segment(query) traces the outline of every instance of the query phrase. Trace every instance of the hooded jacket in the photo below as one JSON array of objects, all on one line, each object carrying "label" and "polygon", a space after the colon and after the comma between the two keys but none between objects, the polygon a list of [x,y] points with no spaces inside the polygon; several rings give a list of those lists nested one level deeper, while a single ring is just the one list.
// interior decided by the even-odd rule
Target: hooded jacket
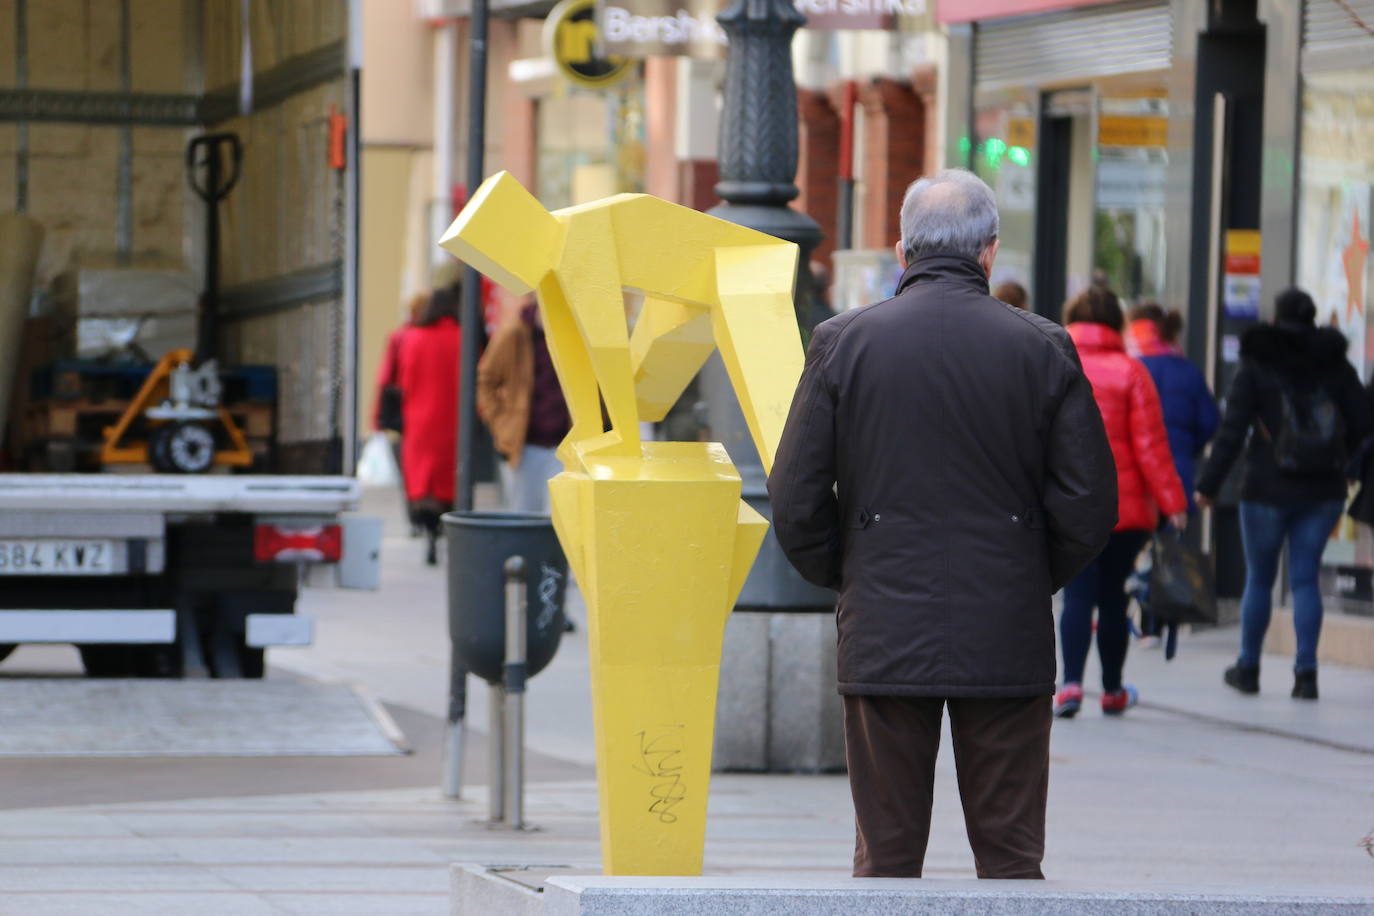
[{"label": "hooded jacket", "polygon": [[1106,325],[1082,322],[1069,325],[1068,332],[1077,348],[1103,419],[1116,467],[1119,503],[1116,531],[1142,530],[1152,531],[1158,526],[1160,510],[1167,514],[1185,512],[1188,503],[1170,452],[1159,397],[1148,371],[1141,362],[1127,355],[1121,334]]},{"label": "hooded jacket", "polygon": [[1278,505],[1346,499],[1347,491],[1345,476],[1339,469],[1323,475],[1296,477],[1280,472],[1271,440],[1256,429],[1278,430],[1282,422],[1283,385],[1323,385],[1339,408],[1344,421],[1347,454],[1353,456],[1370,425],[1358,375],[1346,358],[1347,340],[1337,329],[1299,326],[1256,325],[1244,334],[1241,345],[1242,363],[1228,391],[1223,422],[1198,478],[1197,492],[1214,499],[1238,455],[1246,452],[1241,500]]},{"label": "hooded jacket", "polygon": [[1176,347],[1160,339],[1155,323],[1147,319],[1132,322],[1130,330],[1136,346],[1137,356],[1149,372],[1158,393],[1174,464],[1188,500],[1188,511],[1194,511],[1193,493],[1197,478],[1196,462],[1218,429],[1220,417],[1215,401],[1202,372]]},{"label": "hooded jacket", "polygon": [[929,255],[908,266],[892,299],[844,313],[816,327],[769,481],[774,531],[790,562],[811,582],[838,590],[838,665],[840,693],[948,697],[1017,697],[1053,693],[1056,669],[1051,597],[1101,550],[1116,520],[1116,477],[1102,421],[1071,341],[1061,326],[991,298],[984,272],[974,259],[960,255]]}]

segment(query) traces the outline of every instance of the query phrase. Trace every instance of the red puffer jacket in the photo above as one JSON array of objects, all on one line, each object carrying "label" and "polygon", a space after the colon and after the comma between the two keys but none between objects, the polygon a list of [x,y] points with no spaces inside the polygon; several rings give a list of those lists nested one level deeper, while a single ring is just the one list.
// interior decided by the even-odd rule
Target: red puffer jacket
[{"label": "red puffer jacket", "polygon": [[1116,531],[1156,529],[1160,510],[1169,515],[1187,510],[1187,501],[1171,455],[1158,394],[1145,365],[1126,354],[1121,334],[1102,324],[1080,322],[1069,325],[1068,331],[1078,350],[1085,375],[1089,379],[1104,422],[1117,469],[1119,510]]}]

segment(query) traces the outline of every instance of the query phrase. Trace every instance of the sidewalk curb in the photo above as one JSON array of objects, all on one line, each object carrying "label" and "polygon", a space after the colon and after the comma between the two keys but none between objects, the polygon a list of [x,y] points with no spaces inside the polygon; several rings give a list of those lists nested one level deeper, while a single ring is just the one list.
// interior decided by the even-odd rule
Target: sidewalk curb
[{"label": "sidewalk curb", "polygon": [[810,879],[799,877],[607,877],[565,874],[549,876],[540,892],[502,875],[496,868],[462,863],[453,867],[452,916],[656,916],[669,912],[676,916],[789,916],[802,912],[826,913],[830,916],[871,916],[907,912],[993,916],[1100,914],[1107,916],[1150,916],[1186,912],[1199,916],[1304,916],[1315,913],[1374,913],[1374,896],[1317,892],[1309,895],[1256,893],[1235,885],[1201,886],[1162,886],[1150,889],[1071,882],[1013,880],[989,882],[965,879]]}]

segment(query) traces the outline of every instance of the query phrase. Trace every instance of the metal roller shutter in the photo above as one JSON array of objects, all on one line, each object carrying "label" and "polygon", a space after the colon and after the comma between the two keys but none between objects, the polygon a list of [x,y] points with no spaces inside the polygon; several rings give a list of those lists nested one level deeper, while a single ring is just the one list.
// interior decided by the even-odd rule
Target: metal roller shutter
[{"label": "metal roller shutter", "polygon": [[1307,0],[1304,10],[1304,38],[1302,62],[1304,69],[1341,69],[1367,66],[1374,55],[1374,36],[1370,30],[1374,28],[1374,0]]},{"label": "metal roller shutter", "polygon": [[1159,0],[1139,0],[1059,13],[1028,16],[977,24],[974,43],[974,84],[980,88],[1044,84],[1123,73],[1165,69],[1170,65],[1172,29],[1169,7]]}]

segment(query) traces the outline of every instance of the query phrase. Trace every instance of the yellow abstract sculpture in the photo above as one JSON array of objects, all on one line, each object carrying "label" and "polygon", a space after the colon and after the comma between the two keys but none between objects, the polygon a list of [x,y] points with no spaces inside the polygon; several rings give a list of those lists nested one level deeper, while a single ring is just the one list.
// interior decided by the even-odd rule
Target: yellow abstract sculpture
[{"label": "yellow abstract sculpture", "polygon": [[[625,194],[551,213],[504,171],[484,181],[439,244],[515,294],[536,291],[552,358],[572,417],[572,430],[557,451],[565,470],[550,483],[553,523],[587,601],[604,871],[610,875],[693,875],[701,872],[718,677],[724,626],[764,537],[768,523],[741,500],[741,478],[719,443],[641,441],[639,422],[661,420],[718,346],[765,469],[771,466],[804,360],[791,295],[797,260],[797,246],[647,195]],[[644,295],[632,336],[627,327],[624,291]]]}]

